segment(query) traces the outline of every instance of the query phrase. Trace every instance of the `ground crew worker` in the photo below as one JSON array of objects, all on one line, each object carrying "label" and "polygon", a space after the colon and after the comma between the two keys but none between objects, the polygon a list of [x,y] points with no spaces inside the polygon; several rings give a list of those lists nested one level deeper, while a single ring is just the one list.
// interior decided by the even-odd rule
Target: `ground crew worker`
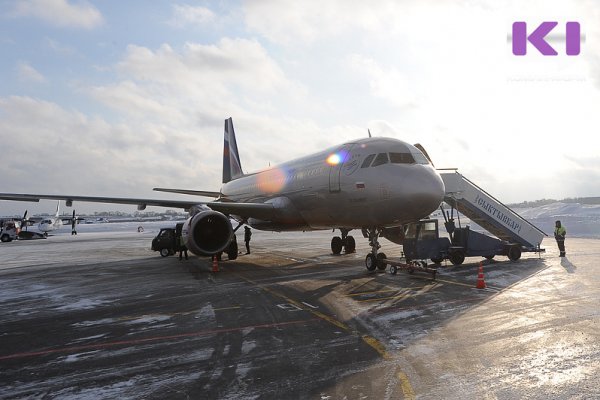
[{"label": "ground crew worker", "polygon": [[245,242],[246,250],[247,250],[246,254],[250,254],[250,247],[249,245],[251,238],[252,233],[250,228],[247,226],[245,226],[244,240]]},{"label": "ground crew worker", "polygon": [[555,236],[560,253],[560,257],[565,257],[566,254],[565,249],[564,240],[565,242],[566,230],[564,226],[563,227],[560,220],[557,220],[555,223],[554,238]]},{"label": "ground crew worker", "polygon": [[188,257],[188,251],[186,246],[185,245],[185,241],[182,235],[180,235],[178,239],[179,249],[179,260],[182,260],[182,254],[185,254],[185,258],[187,261]]}]

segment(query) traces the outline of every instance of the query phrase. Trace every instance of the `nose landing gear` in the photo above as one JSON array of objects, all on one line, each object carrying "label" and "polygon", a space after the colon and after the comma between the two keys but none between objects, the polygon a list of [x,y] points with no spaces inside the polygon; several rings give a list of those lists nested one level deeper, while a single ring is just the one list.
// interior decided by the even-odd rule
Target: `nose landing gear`
[{"label": "nose landing gear", "polygon": [[363,236],[369,239],[369,244],[372,250],[365,258],[365,265],[368,271],[373,271],[378,268],[381,271],[385,270],[387,265],[384,260],[387,258],[386,254],[382,252],[377,253],[381,246],[378,242],[378,238],[381,233],[381,229],[377,228],[371,228],[367,229],[363,229]]}]

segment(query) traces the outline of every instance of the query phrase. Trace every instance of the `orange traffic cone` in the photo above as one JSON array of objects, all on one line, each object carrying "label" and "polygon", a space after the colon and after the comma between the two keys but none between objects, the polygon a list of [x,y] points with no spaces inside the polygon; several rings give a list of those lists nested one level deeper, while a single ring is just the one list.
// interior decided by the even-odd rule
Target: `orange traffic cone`
[{"label": "orange traffic cone", "polygon": [[218,262],[217,257],[216,255],[213,255],[212,272],[219,272]]},{"label": "orange traffic cone", "polygon": [[486,288],[486,284],[484,279],[483,270],[483,265],[481,261],[480,263],[478,275],[476,288],[479,289],[484,289]]}]

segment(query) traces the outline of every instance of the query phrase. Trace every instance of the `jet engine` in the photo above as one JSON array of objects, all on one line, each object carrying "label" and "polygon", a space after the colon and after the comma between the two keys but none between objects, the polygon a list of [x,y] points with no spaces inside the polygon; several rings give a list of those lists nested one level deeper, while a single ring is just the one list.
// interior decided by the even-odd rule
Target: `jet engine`
[{"label": "jet engine", "polygon": [[182,229],[182,235],[184,239],[186,247],[193,253],[200,256],[211,256],[227,249],[234,235],[231,223],[227,216],[219,212],[211,210],[206,210],[198,213],[189,218],[185,223]]}]

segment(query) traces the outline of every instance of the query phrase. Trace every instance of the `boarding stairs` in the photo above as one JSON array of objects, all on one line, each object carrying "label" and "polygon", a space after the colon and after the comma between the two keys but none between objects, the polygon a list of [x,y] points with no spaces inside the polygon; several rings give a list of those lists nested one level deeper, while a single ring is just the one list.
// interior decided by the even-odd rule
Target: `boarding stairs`
[{"label": "boarding stairs", "polygon": [[453,169],[452,171],[440,171],[446,190],[444,201],[449,205],[492,234],[504,241],[521,245],[524,250],[539,251],[542,240],[546,234],[471,181]]}]

